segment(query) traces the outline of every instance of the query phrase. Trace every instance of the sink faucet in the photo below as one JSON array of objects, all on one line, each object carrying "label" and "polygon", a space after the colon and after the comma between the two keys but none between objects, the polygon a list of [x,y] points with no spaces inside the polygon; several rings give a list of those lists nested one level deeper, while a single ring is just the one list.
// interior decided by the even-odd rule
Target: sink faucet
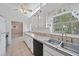
[{"label": "sink faucet", "polygon": [[64,30],[65,27],[66,29],[66,26],[62,26],[62,42],[63,40],[64,34],[67,40],[67,34]]},{"label": "sink faucet", "polygon": [[[68,34],[64,32],[63,34],[62,32],[62,41],[65,39],[63,37],[66,37],[66,38],[67,39],[67,35]],[[66,42],[67,42],[67,40],[66,39]]]},{"label": "sink faucet", "polygon": [[63,42],[64,32],[64,28],[62,28],[62,40]]}]

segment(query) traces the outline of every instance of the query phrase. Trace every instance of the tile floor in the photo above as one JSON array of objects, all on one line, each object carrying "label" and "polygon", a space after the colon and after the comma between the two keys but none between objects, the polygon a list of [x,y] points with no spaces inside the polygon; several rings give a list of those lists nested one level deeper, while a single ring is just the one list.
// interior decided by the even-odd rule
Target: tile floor
[{"label": "tile floor", "polygon": [[18,38],[14,39],[14,42],[10,45],[8,46],[7,51],[7,56],[33,56],[33,55],[30,51],[25,43],[24,44],[23,38]]}]

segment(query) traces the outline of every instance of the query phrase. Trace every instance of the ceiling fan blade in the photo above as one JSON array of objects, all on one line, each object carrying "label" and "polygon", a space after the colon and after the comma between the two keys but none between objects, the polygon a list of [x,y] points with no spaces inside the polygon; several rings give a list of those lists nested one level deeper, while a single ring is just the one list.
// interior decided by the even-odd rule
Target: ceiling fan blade
[{"label": "ceiling fan blade", "polygon": [[21,4],[19,9],[24,10],[25,10],[25,9],[23,5],[22,6]]},{"label": "ceiling fan blade", "polygon": [[27,12],[22,13],[25,14],[27,14]]},{"label": "ceiling fan blade", "polygon": [[21,4],[17,9],[13,9],[19,11],[24,14],[28,14],[26,13],[31,12],[34,10],[29,9],[23,4]]},{"label": "ceiling fan blade", "polygon": [[28,9],[26,9],[27,11],[32,12],[32,10]]}]

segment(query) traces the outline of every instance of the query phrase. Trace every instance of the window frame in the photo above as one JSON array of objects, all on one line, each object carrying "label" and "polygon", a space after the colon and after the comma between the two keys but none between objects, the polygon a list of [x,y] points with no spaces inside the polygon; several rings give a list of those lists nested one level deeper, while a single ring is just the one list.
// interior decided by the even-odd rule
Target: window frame
[{"label": "window frame", "polygon": [[[53,28],[55,24],[60,24],[58,23],[54,23],[53,20],[55,17],[63,15],[63,14],[72,13],[72,11],[65,11],[67,12],[63,12],[53,16],[52,19],[50,31],[52,33],[61,34],[63,33],[54,32],[54,29]],[[68,23],[69,22],[62,22],[64,23]],[[79,22],[78,20],[74,22]],[[75,21],[71,21],[69,23],[71,22],[71,23]],[[72,34],[73,33],[70,34],[71,36]],[[70,33],[66,33],[68,34]],[[74,35],[76,35],[75,33]]]}]

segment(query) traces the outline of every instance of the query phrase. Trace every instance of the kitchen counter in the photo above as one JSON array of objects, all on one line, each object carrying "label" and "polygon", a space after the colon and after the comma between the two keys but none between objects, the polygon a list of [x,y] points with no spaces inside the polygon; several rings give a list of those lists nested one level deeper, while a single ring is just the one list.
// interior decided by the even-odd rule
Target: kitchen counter
[{"label": "kitchen counter", "polygon": [[[79,40],[79,34],[67,34],[66,33],[67,37],[78,38]],[[62,36],[62,34],[58,33],[60,34],[56,33],[51,33],[51,36],[53,34],[54,35],[58,35]],[[63,36],[65,36],[64,34]]]},{"label": "kitchen counter", "polygon": [[[36,32],[27,32],[29,33],[40,34],[38,35],[42,34],[41,35],[50,37],[50,36],[54,35],[63,36],[61,35],[63,34],[57,33],[48,33]],[[79,34],[67,34],[66,33],[67,37],[78,38],[79,40]],[[65,36],[65,34],[63,35],[64,36]]]},{"label": "kitchen counter", "polygon": [[74,52],[63,48],[49,43],[47,42],[46,41],[50,39],[50,37],[44,36],[38,34],[38,35],[32,32],[26,32],[23,34],[30,36],[30,37],[35,39],[40,42],[50,47],[50,48],[54,48],[59,52],[65,55],[65,54],[75,56],[79,56],[79,54],[78,54]]}]

